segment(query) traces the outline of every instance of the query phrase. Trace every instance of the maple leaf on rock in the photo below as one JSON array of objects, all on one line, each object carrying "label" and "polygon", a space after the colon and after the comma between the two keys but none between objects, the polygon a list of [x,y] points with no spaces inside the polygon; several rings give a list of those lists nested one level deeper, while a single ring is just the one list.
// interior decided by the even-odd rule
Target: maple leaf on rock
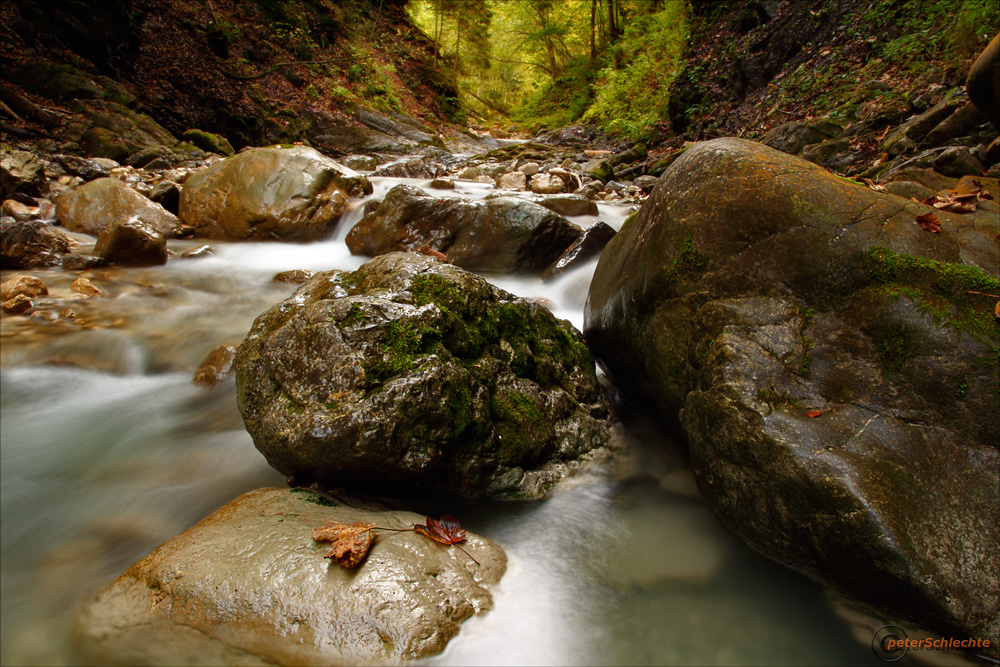
[{"label": "maple leaf on rock", "polygon": [[348,524],[332,521],[327,521],[321,526],[314,528],[312,534],[314,540],[332,542],[332,549],[324,556],[337,561],[342,566],[349,569],[356,567],[364,560],[374,541],[375,537],[373,531],[375,524],[359,521]]},{"label": "maple leaf on rock", "polygon": [[427,525],[414,524],[413,530],[445,545],[454,545],[462,551],[474,562],[478,565],[479,563],[472,555],[456,544],[466,539],[466,531],[462,529],[458,519],[450,515],[443,515],[440,521],[436,520],[429,516],[426,517]]}]

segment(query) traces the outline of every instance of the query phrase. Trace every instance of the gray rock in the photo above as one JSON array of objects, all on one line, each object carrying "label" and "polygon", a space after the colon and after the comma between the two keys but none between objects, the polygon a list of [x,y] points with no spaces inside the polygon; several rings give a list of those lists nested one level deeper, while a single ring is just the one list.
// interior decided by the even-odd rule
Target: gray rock
[{"label": "gray rock", "polygon": [[784,123],[772,129],[763,137],[762,142],[771,147],[792,154],[799,154],[805,146],[812,144],[839,137],[843,129],[840,125],[827,119],[820,119],[809,123],[797,122]]},{"label": "gray rock", "polygon": [[113,222],[100,232],[93,254],[101,258],[103,264],[110,264],[139,266],[164,264],[167,260],[166,237],[151,224],[141,220],[133,218]]},{"label": "gray rock", "polygon": [[935,171],[948,176],[959,177],[967,175],[979,176],[985,171],[981,162],[970,153],[969,149],[963,147],[953,146],[946,149],[934,158],[932,165]]},{"label": "gray rock", "polygon": [[9,150],[0,155],[0,199],[5,199],[17,192],[33,196],[45,196],[48,192],[48,184],[45,174],[45,164],[34,154],[30,152],[17,150]]},{"label": "gray rock", "polygon": [[445,167],[430,157],[425,157],[378,168],[373,175],[400,178],[435,178],[447,175],[448,171]]},{"label": "gray rock", "polygon": [[658,179],[656,176],[648,175],[642,175],[635,178],[633,182],[644,194],[648,194],[655,186]]},{"label": "gray rock", "polygon": [[566,188],[563,179],[558,176],[546,173],[538,173],[531,177],[530,184],[531,191],[540,194],[554,194],[564,192]]},{"label": "gray rock", "polygon": [[255,444],[272,466],[298,481],[348,487],[382,495],[461,499],[539,496],[584,462],[606,454],[611,428],[591,357],[578,332],[537,305],[509,294],[457,267],[417,253],[392,253],[369,261],[353,273],[321,272],[289,299],[261,315],[238,350],[236,362],[238,405]]},{"label": "gray rock", "polygon": [[179,218],[195,229],[196,236],[225,239],[290,240],[312,240],[326,236],[333,231],[347,198],[372,193],[371,183],[365,178],[331,160],[311,147],[257,148],[239,153],[190,176],[182,187],[179,203]]},{"label": "gray rock", "polygon": [[24,222],[13,222],[0,228],[0,269],[19,269],[42,268],[59,265],[64,254],[69,252],[68,239],[62,231],[50,226],[39,220],[32,220]]},{"label": "gray rock", "polygon": [[169,238],[183,236],[185,231],[179,219],[161,206],[145,197],[115,178],[101,178],[86,183],[75,189],[55,196],[56,216],[60,223],[69,230],[97,235],[112,225],[134,219],[147,223],[160,233]]},{"label": "gray rock", "polygon": [[[983,545],[999,544],[1000,430],[993,303],[970,293],[1000,289],[1000,261],[995,248],[998,221],[952,214],[846,182],[809,163],[748,141],[720,139],[695,145],[669,168],[643,207],[606,247],[591,284],[585,316],[586,339],[619,390],[653,404],[664,420],[684,433],[700,492],[721,520],[755,549],[891,617],[906,617],[944,636],[999,637],[1000,551]],[[922,230],[915,217],[933,211],[942,222],[938,235]]]},{"label": "gray rock", "polygon": [[339,159],[339,162],[350,169],[360,171],[374,171],[378,165],[378,160],[374,156],[360,155],[350,155]]},{"label": "gray rock", "polygon": [[598,215],[598,208],[596,203],[580,193],[548,195],[539,195],[535,193],[528,193],[492,192],[485,199],[510,198],[514,197],[536,203],[554,212],[567,217],[590,215]]},{"label": "gray rock", "polygon": [[543,280],[551,280],[599,255],[607,244],[615,234],[615,230],[605,223],[599,221],[584,231],[583,236],[571,245],[562,256],[542,273]]},{"label": "gray rock", "polygon": [[57,155],[56,159],[67,173],[78,176],[85,181],[109,177],[112,170],[121,166],[117,161],[106,158],[87,158],[65,155]]},{"label": "gray rock", "polygon": [[[947,118],[960,106],[961,101],[957,95],[950,94],[927,111],[910,119],[889,134],[882,142],[882,150],[893,156],[902,154],[905,147],[918,145],[930,131]],[[897,146],[904,138],[908,140],[907,143]]]},{"label": "gray rock", "polygon": [[385,527],[408,528],[425,518],[409,512],[373,512],[337,505],[306,490],[267,488],[245,494],[140,560],[100,593],[79,615],[75,638],[84,658],[94,664],[160,665],[165,664],[295,665],[383,664],[429,657],[442,651],[465,619],[492,607],[490,588],[497,584],[506,567],[505,554],[491,542],[470,533],[462,545],[480,564],[453,547],[444,547],[414,532],[379,534],[366,560],[356,570],[343,569],[323,557],[331,545],[313,541],[310,531],[329,520],[344,522],[365,521]]},{"label": "gray rock", "polygon": [[528,162],[518,167],[518,171],[523,174],[527,177],[530,177],[540,172],[539,164],[535,162]]},{"label": "gray rock", "polygon": [[496,181],[496,187],[500,189],[507,190],[524,191],[527,186],[527,176],[522,172],[518,171],[503,174],[498,177]]},{"label": "gray rock", "polygon": [[375,210],[365,215],[346,236],[346,243],[353,254],[373,256],[393,251],[428,249],[443,253],[450,263],[470,270],[493,271],[541,272],[583,233],[581,228],[538,204],[513,198],[488,199],[478,202],[454,198],[439,199],[409,185],[400,185],[393,188]]},{"label": "gray rock", "polygon": [[964,135],[974,128],[986,122],[986,117],[972,104],[965,104],[957,109],[949,116],[936,126],[926,135],[921,143],[921,147],[934,147],[949,143],[953,140]]}]

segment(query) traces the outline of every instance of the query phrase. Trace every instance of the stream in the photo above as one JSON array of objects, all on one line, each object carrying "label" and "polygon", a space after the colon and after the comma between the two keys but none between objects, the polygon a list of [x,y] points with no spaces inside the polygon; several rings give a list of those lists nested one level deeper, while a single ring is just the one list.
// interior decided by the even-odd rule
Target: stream
[{"label": "stream", "polygon": [[[0,598],[1,664],[75,664],[71,631],[78,606],[142,556],[241,493],[266,485],[284,486],[284,476],[270,469],[242,425],[232,379],[210,390],[192,385],[190,376],[209,350],[220,344],[239,344],[257,315],[298,287],[271,281],[274,273],[294,269],[356,269],[366,258],[350,256],[343,238],[362,215],[363,202],[353,202],[330,240],[307,244],[209,242],[215,254],[199,259],[172,259],[164,267],[100,269],[91,278],[107,295],[84,302],[67,290],[76,274],[59,270],[3,272],[3,281],[20,272],[38,276],[77,313],[75,323],[6,317],[0,323],[0,476],[2,594]],[[626,425],[633,452],[601,473],[569,480],[544,501],[470,504],[463,506],[396,502],[403,510],[460,516],[464,527],[497,541],[507,552],[511,565],[495,592],[494,610],[469,620],[444,653],[427,662],[436,665],[766,665],[881,664],[836,615],[821,587],[755,553],[724,528],[699,498],[685,460],[650,420],[639,415]],[[533,277],[486,275],[487,280],[517,295],[548,298],[555,314],[580,328],[594,261],[547,284]],[[585,228],[599,219],[619,229],[629,211],[627,206],[600,204],[600,215],[572,218]],[[435,196],[484,197],[491,186],[459,181],[456,191],[431,191]],[[375,198],[400,182],[426,187],[426,179],[375,178]],[[176,254],[205,241],[175,240],[169,246]]]}]

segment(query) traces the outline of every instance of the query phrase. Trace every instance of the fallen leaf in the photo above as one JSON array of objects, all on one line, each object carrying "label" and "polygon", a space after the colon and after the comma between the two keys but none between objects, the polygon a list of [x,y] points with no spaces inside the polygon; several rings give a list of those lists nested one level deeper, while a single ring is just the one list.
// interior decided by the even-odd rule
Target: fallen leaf
[{"label": "fallen leaf", "polygon": [[818,410],[811,410],[806,412],[806,416],[811,418],[815,418],[820,416],[823,414],[822,411]]},{"label": "fallen leaf", "polygon": [[426,517],[427,525],[414,524],[414,530],[444,544],[453,544],[466,540],[466,531],[462,529],[459,520],[450,515],[443,515],[440,521],[434,519],[429,516]]},{"label": "fallen leaf", "polygon": [[324,541],[333,543],[332,549],[324,556],[335,560],[342,566],[349,569],[356,567],[364,560],[375,538],[373,531],[376,525],[361,521],[345,524],[333,521],[328,521],[322,525],[313,529],[312,536],[315,541]]},{"label": "fallen leaf", "polygon": [[916,221],[921,224],[922,228],[933,233],[939,233],[941,230],[940,222],[937,216],[933,213],[930,212],[916,217]]},{"label": "fallen leaf", "polygon": [[995,309],[995,316],[1000,319],[1000,302],[999,300],[996,304]]}]

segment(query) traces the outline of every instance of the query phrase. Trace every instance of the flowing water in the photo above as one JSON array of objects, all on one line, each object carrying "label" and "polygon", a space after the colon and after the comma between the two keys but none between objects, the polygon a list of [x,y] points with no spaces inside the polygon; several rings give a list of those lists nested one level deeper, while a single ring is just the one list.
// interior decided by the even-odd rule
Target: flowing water
[{"label": "flowing water", "polygon": [[[239,344],[256,315],[293,292],[296,286],[271,282],[275,272],[293,269],[355,269],[365,260],[349,254],[343,238],[363,212],[359,201],[346,214],[332,240],[307,244],[211,242],[216,253],[202,259],[173,259],[164,267],[102,270],[91,277],[107,296],[83,301],[67,290],[75,275],[56,270],[27,272],[45,279],[53,299],[77,312],[75,322],[5,317],[0,325],[0,439],[1,572],[0,661],[4,664],[73,664],[72,625],[76,608],[138,558],[244,491],[285,482],[257,453],[236,409],[233,380],[209,390],[191,385],[191,373],[214,345]],[[465,623],[460,634],[432,664],[562,665],[567,664],[705,665],[878,664],[868,649],[855,642],[828,605],[820,587],[754,553],[722,527],[698,497],[683,459],[659,431],[641,418],[629,422],[633,452],[602,473],[569,481],[545,501],[477,504],[460,507],[410,504],[400,508],[460,515],[465,526],[500,543],[511,563],[495,594],[495,609]],[[495,284],[518,295],[548,298],[555,314],[581,328],[583,303],[594,268],[594,262],[547,284],[535,277],[485,276]],[[601,205],[600,216],[573,219],[585,228],[600,219],[619,229],[628,211],[625,206]],[[433,191],[436,196],[482,197],[491,190],[482,184],[461,183],[455,192]],[[401,181],[423,186],[425,180],[373,178],[377,198]],[[201,245],[186,239],[170,243],[174,253]]]}]

